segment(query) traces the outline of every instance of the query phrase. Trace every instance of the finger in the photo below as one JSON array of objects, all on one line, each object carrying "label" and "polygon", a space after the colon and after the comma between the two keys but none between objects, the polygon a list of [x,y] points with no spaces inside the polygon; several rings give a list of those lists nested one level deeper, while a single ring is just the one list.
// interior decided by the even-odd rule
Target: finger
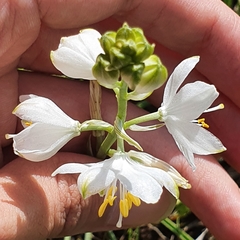
[{"label": "finger", "polygon": [[[200,2],[196,1],[187,2],[185,1],[173,1],[151,1],[151,4],[147,1],[143,1],[127,15],[123,15],[123,19],[131,24],[140,26],[145,30],[146,34],[164,46],[184,56],[201,55],[201,62],[196,68],[205,76],[216,85],[218,89],[231,99],[236,104],[240,106],[239,94],[236,90],[240,84],[238,80],[240,78],[239,61],[239,47],[238,40],[240,37],[240,19],[233,11],[220,1],[215,0],[210,2],[206,0]],[[226,80],[230,78],[231,84]]]},{"label": "finger", "polygon": [[[96,161],[92,158],[78,154],[60,153],[50,159],[43,162],[35,163],[19,158],[4,167],[0,173],[1,211],[2,217],[0,223],[1,229],[6,231],[0,231],[0,239],[42,239],[48,237],[54,237],[90,231],[101,231],[116,228],[115,225],[118,218],[119,211],[117,206],[110,207],[105,213],[103,217],[99,218],[97,214],[98,209],[103,200],[98,196],[94,196],[84,200],[80,194],[76,183],[78,175],[59,175],[55,177],[51,177],[51,173],[58,167],[67,162],[79,162],[86,163]],[[174,198],[168,193],[164,191],[158,204],[145,205],[143,204],[137,209],[133,208],[130,214],[130,218],[123,221],[123,227],[137,226],[147,222],[156,221],[170,212],[169,205],[175,202]]]},{"label": "finger", "polygon": [[[238,187],[220,165],[216,161],[212,156],[196,156],[195,161],[197,169],[194,173],[191,168],[187,163],[185,159],[179,151],[174,141],[165,128],[162,128],[157,131],[144,133],[145,134],[137,133],[136,132],[135,137],[144,149],[146,151],[157,157],[166,161],[173,166],[188,180],[192,187],[188,190],[182,190],[180,194],[180,199],[193,211],[209,230],[217,239],[237,239],[239,235],[239,226],[240,218],[237,213],[240,208],[240,192]],[[221,229],[218,228],[222,225]]]},{"label": "finger", "polygon": [[[221,92],[220,92],[219,96],[212,106],[216,106],[221,103],[225,104],[224,105],[224,109],[202,115],[206,120],[209,126],[210,126],[208,130],[219,138],[227,149],[227,151],[221,153],[221,156],[233,167],[240,172],[240,164],[238,156],[240,153],[239,145],[240,125],[238,124],[240,117],[240,110],[238,106],[234,102]],[[161,88],[157,90],[150,96],[149,100],[156,108],[160,107],[163,99],[164,85]],[[186,84],[190,82],[198,81],[198,80],[207,82],[211,84],[207,78],[200,73],[195,68],[185,80],[183,84]],[[181,62],[180,58],[179,61],[171,59],[170,61],[175,63],[175,67]],[[169,75],[173,72],[173,67],[171,65],[168,69]],[[169,66],[169,62],[165,63]],[[163,52],[165,57],[166,52]],[[200,58],[200,63],[202,60]]]}]

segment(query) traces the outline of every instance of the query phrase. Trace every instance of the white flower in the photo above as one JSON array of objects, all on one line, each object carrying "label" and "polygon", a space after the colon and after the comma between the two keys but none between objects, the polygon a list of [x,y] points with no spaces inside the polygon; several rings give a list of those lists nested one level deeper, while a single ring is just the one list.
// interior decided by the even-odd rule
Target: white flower
[{"label": "white flower", "polygon": [[99,54],[104,52],[100,44],[99,39],[101,38],[101,34],[97,31],[93,29],[86,29],[81,31],[76,35],[61,38],[61,40],[57,50],[51,52],[50,56],[53,64],[60,71],[67,76],[74,78],[81,78],[90,80],[94,80],[95,78],[92,73],[92,68],[96,61],[96,59]]},{"label": "white flower", "polygon": [[[174,171],[170,170],[171,167],[163,169],[144,165],[142,164],[146,155],[132,151],[128,153],[117,152],[110,158],[101,162],[89,164],[69,163],[61,166],[53,172],[52,176],[58,174],[81,173],[78,178],[78,185],[81,195],[86,198],[98,193],[102,196],[105,196],[102,204],[99,209],[98,214],[100,218],[103,214],[108,204],[112,206],[116,198],[115,194],[119,188],[119,206],[120,212],[119,219],[116,226],[121,228],[122,224],[122,218],[127,217],[131,208],[132,204],[139,206],[141,201],[149,204],[158,202],[161,196],[164,186],[176,199],[179,196],[178,185],[169,172],[175,175]],[[186,180],[182,178],[184,180],[178,180],[186,183]],[[169,164],[164,163],[164,167]],[[180,174],[178,174],[176,178],[179,178]]]},{"label": "white flower", "polygon": [[13,138],[13,146],[15,154],[32,161],[40,161],[48,159],[52,156],[70,140],[76,136],[80,135],[80,125],[79,121],[74,120],[68,116],[54,103],[50,100],[46,98],[33,95],[25,95],[20,97],[20,104],[14,109],[13,113],[17,116],[22,119],[22,124],[24,128],[20,133],[16,134],[6,134],[6,139]]},{"label": "white flower", "polygon": [[195,169],[194,158],[194,154],[207,155],[222,152],[226,149],[218,138],[205,129],[209,127],[205,122],[204,118],[196,120],[202,113],[224,108],[223,103],[216,107],[208,109],[219,94],[214,86],[200,81],[197,81],[193,83],[189,83],[184,86],[177,92],[180,86],[186,77],[199,61],[199,57],[194,56],[183,61],[175,68],[165,87],[162,105],[158,110],[161,118],[159,120],[164,122],[169,132],[173,137],[177,145],[193,169]]}]

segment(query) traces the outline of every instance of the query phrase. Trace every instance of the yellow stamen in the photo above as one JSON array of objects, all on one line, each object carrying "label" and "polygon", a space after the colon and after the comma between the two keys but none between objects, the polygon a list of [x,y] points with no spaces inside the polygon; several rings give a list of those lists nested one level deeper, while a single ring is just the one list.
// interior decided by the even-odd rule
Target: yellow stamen
[{"label": "yellow stamen", "polygon": [[209,126],[206,122],[205,124],[205,118],[200,118],[202,119],[198,119],[197,121],[200,125],[201,123],[201,126],[205,128],[209,128]]},{"label": "yellow stamen", "polygon": [[141,200],[137,197],[133,195],[129,192],[125,195],[128,195],[125,197],[129,200],[128,201],[132,203],[136,206],[140,206],[141,202]]},{"label": "yellow stamen", "polygon": [[112,186],[108,189],[108,190],[106,194],[105,198],[103,202],[99,208],[98,212],[98,216],[101,217],[102,217],[105,211],[108,204],[111,206],[113,206],[114,200],[116,199],[116,195],[115,197],[114,195],[117,190],[117,188]]},{"label": "yellow stamen", "polygon": [[101,217],[102,217],[105,211],[107,206],[109,203],[108,199],[105,199],[99,208],[98,212],[98,216]]},{"label": "yellow stamen", "polygon": [[120,200],[119,205],[120,212],[122,215],[122,216],[126,218],[127,216],[128,218],[129,212],[128,200],[126,198],[122,200]]}]

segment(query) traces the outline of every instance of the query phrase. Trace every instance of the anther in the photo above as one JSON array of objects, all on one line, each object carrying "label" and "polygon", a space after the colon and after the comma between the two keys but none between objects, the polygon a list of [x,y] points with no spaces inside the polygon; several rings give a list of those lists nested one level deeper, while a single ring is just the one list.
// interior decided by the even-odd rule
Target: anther
[{"label": "anther", "polygon": [[206,122],[205,124],[205,118],[200,118],[202,119],[198,119],[197,121],[200,125],[201,123],[201,126],[205,128],[209,128],[209,126]]},{"label": "anther", "polygon": [[127,216],[128,218],[129,212],[128,201],[125,197],[125,199],[120,200],[119,204],[119,208],[122,215],[122,216],[126,218]]}]

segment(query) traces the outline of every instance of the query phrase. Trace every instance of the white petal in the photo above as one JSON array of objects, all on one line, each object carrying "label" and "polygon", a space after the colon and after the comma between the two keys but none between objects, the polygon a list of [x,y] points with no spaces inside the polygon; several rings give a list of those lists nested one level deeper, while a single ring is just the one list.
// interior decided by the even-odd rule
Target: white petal
[{"label": "white petal", "polygon": [[78,185],[81,193],[84,198],[86,198],[97,193],[99,193],[104,190],[111,185],[111,184],[115,179],[115,173],[109,169],[107,168],[98,167],[94,166],[85,171],[79,176],[78,181]]},{"label": "white petal", "polygon": [[104,53],[104,52],[101,46],[100,42],[101,34],[97,31],[93,29],[85,29],[79,32],[81,33],[78,35],[86,49],[85,54],[86,52],[89,57],[89,54],[94,61],[95,62],[97,57],[100,53]]},{"label": "white petal", "polygon": [[186,120],[190,121],[197,118],[207,109],[211,106],[213,102],[218,96],[219,95],[214,86],[203,82],[197,81],[198,82],[191,83],[184,85],[174,97],[171,102],[168,106],[166,112],[167,110],[167,114],[176,116],[177,118]]},{"label": "white petal", "polygon": [[80,56],[75,52],[66,48],[62,48],[55,51],[56,52],[51,52],[51,60],[55,67],[65,75],[72,78],[78,78],[90,80],[94,80],[95,78],[92,73],[92,66],[93,68],[95,62],[91,61],[88,60],[90,59],[83,58]]},{"label": "white petal", "polygon": [[[50,99],[42,97],[36,96],[33,97],[30,95],[32,97],[22,102],[14,109],[13,113],[20,118],[26,121],[33,122],[31,123],[38,122],[60,126],[64,127],[69,128],[71,127],[74,128],[78,127],[79,123],[79,122],[74,120],[67,115],[53,102]],[[22,100],[22,98],[27,98],[24,96],[19,100]]]},{"label": "white petal", "polygon": [[173,137],[179,148],[187,159],[192,167],[194,167],[194,162],[193,153],[203,155],[213,154],[221,152],[226,149],[218,138],[205,129],[196,124],[189,122],[185,122],[176,120],[172,120],[169,118],[166,123],[166,127],[167,127],[169,132]]},{"label": "white petal", "polygon": [[73,174],[80,173],[87,170],[87,169],[91,166],[87,164],[73,163],[69,163],[62,165],[54,171],[51,175],[52,176],[56,176],[58,174]]},{"label": "white petal", "polygon": [[101,47],[99,40],[101,37],[100,33],[95,30],[91,29],[85,29],[77,35],[62,38],[60,43],[58,49],[54,51],[52,51],[50,56],[53,63],[55,67],[67,76],[74,78],[80,78],[92,80],[95,79],[92,73],[92,68],[95,63],[97,56],[101,53],[103,53],[103,49]]},{"label": "white petal", "polygon": [[78,133],[72,131],[67,128],[63,128],[58,126],[41,123],[35,123],[30,126],[26,128],[16,135],[12,135],[14,142],[13,144],[14,152],[18,155],[32,161],[40,161],[45,160],[51,157],[61,148],[69,141],[74,137],[78,135]]},{"label": "white petal", "polygon": [[135,160],[135,159],[144,165],[151,167],[159,168],[169,174],[174,180],[177,184],[179,186],[185,189],[187,189],[191,188],[191,186],[185,178],[183,178],[177,170],[167,163],[147,153],[143,152],[139,152],[131,150],[131,151],[128,152],[128,154],[131,158]]},{"label": "white petal", "polygon": [[152,176],[147,173],[143,172],[141,167],[137,167],[137,165],[133,165],[128,162],[129,161],[125,161],[121,163],[118,164],[122,164],[122,171],[120,172],[115,172],[117,175],[117,177],[121,183],[125,186],[128,191],[135,196],[140,198],[143,201],[147,203],[155,203],[159,200],[162,193],[162,187]]},{"label": "white petal", "polygon": [[166,172],[160,169],[151,167],[144,167],[146,168],[142,168],[142,171],[148,172],[157,182],[163,186],[176,198],[180,197],[179,196],[179,192],[178,187],[176,183],[172,177]]},{"label": "white petal", "polygon": [[165,105],[167,106],[172,100],[178,89],[188,75],[199,61],[199,57],[197,56],[195,56],[184,60],[176,67],[171,75],[168,80],[164,91],[163,101],[163,105]]}]

